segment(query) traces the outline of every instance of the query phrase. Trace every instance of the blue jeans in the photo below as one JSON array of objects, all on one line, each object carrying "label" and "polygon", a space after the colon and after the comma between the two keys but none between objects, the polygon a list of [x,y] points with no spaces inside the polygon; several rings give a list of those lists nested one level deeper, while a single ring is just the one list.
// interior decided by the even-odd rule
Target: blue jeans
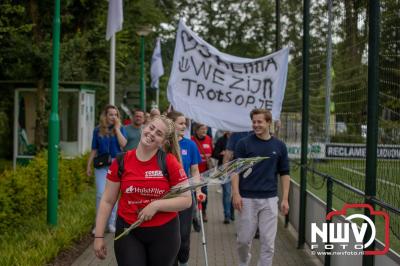
[{"label": "blue jeans", "polygon": [[230,181],[226,183],[221,185],[222,187],[222,200],[224,212],[224,217],[227,219],[231,219],[232,216],[233,218],[233,211],[231,197],[231,183]]},{"label": "blue jeans", "polygon": [[[103,167],[101,168],[95,168],[94,171],[95,176],[96,180],[96,216],[97,214],[101,198],[103,193],[105,189],[107,172],[109,167]],[[115,205],[110,216],[108,221],[108,225],[112,225],[115,226],[116,216],[117,204],[115,204]]]}]

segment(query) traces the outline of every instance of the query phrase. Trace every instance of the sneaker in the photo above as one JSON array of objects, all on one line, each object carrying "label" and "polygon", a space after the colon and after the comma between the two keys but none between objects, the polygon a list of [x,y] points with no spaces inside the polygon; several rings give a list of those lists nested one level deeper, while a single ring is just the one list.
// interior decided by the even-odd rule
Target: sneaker
[{"label": "sneaker", "polygon": [[111,233],[115,233],[116,229],[114,225],[108,225],[108,232]]},{"label": "sneaker", "polygon": [[225,224],[230,224],[230,222],[229,218],[225,218],[223,222]]},{"label": "sneaker", "polygon": [[95,235],[95,226],[92,230],[92,232],[91,232],[94,237]]},{"label": "sneaker", "polygon": [[193,221],[193,228],[195,232],[199,232],[201,231],[201,227],[198,219],[194,218]]}]

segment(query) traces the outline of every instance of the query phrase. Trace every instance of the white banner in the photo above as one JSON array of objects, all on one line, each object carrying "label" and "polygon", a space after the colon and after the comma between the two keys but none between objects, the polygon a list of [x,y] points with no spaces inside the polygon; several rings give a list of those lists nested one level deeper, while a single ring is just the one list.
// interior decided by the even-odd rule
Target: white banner
[{"label": "white banner", "polygon": [[168,86],[168,98],[173,107],[195,121],[203,123],[214,128],[239,132],[251,130],[250,111],[255,108],[271,109],[274,120],[279,120],[286,84],[289,47],[267,56],[254,59],[237,57],[223,53],[200,38],[185,25],[181,20],[178,28],[172,69]]}]

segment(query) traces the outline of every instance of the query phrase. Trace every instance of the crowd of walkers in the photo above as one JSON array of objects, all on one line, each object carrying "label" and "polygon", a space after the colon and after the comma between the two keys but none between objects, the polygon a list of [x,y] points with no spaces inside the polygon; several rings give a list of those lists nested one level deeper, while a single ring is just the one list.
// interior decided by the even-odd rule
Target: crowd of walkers
[{"label": "crowd of walkers", "polygon": [[[207,222],[207,186],[183,193],[176,197],[164,200],[163,196],[174,187],[188,184],[191,180],[200,181],[203,172],[236,158],[246,158],[265,155],[268,159],[257,164],[243,174],[231,176],[232,181],[222,185],[221,203],[223,207],[221,222],[228,225],[235,220],[237,231],[237,247],[240,265],[249,265],[251,257],[251,242],[259,229],[261,247],[259,265],[272,265],[275,238],[277,227],[278,201],[283,214],[288,214],[289,168],[288,157],[285,144],[269,132],[272,121],[270,110],[254,109],[250,115],[254,131],[248,132],[240,132],[216,131],[203,124],[191,121],[180,112],[172,111],[163,114],[155,107],[148,114],[142,110],[132,110],[130,117],[123,122],[117,107],[108,104],[101,113],[98,125],[93,131],[92,148],[87,164],[87,174],[92,176],[93,168],[96,181],[96,219],[93,231],[95,255],[102,260],[107,254],[104,238],[105,232],[120,234],[133,223],[140,220],[141,224],[127,235],[114,242],[114,249],[118,265],[188,265],[190,253],[190,230],[201,231],[197,203],[201,201],[203,222]],[[278,199],[278,177],[281,177],[282,197]]]}]

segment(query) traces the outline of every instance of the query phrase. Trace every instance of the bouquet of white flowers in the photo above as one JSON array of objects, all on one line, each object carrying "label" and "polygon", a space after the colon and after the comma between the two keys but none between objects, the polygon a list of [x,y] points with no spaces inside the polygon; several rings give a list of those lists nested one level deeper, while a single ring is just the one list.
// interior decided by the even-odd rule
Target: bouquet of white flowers
[{"label": "bouquet of white flowers", "polygon": [[[269,157],[254,157],[252,158],[239,158],[214,168],[202,173],[200,179],[191,178],[186,182],[182,185],[178,185],[171,188],[169,192],[164,195],[161,199],[168,199],[176,197],[183,193],[187,191],[195,191],[197,188],[209,185],[219,185],[224,184],[230,181],[231,175],[235,173],[241,173],[247,170],[257,163]],[[134,223],[127,228],[119,235],[114,239],[117,240],[126,235],[133,229],[139,226],[144,220],[139,219]]]}]

